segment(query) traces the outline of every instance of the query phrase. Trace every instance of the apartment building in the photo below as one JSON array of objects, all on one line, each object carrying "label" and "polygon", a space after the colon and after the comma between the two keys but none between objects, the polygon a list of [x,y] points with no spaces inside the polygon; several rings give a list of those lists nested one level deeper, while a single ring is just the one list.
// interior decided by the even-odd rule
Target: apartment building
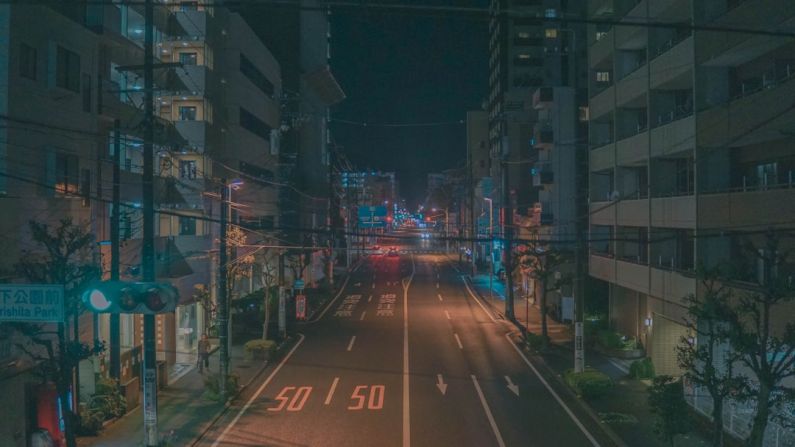
[{"label": "apartment building", "polygon": [[[627,22],[619,25],[593,24],[588,26],[588,51],[590,111],[590,275],[610,284],[610,321],[621,333],[639,338],[660,374],[679,374],[674,347],[684,335],[682,297],[699,292],[695,271],[698,266],[731,265],[736,273],[730,280],[736,287],[757,282],[762,266],[743,249],[747,243],[761,247],[758,229],[783,229],[793,220],[793,204],[795,159],[792,133],[795,61],[792,57],[795,41],[789,38],[735,32],[730,29],[737,26],[770,30],[785,26],[795,18],[795,4],[789,1],[726,1],[692,2],[687,0],[639,1],[589,0],[588,17]],[[727,31],[671,26],[654,27],[629,25],[647,20],[656,23],[695,23],[709,27],[727,27]],[[790,445],[793,441],[774,423],[768,434],[772,445]],[[744,437],[748,415],[738,410],[732,433]],[[779,266],[777,274],[792,275],[789,266]],[[708,402],[692,403],[704,412]]]}]

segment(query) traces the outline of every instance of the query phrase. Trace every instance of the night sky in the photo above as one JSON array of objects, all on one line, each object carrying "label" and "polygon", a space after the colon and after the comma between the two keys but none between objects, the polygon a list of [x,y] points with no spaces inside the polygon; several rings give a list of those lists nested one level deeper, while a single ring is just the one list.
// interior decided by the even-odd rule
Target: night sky
[{"label": "night sky", "polygon": [[[479,108],[488,91],[488,22],[456,17],[434,17],[418,14],[391,14],[335,13],[332,17],[332,68],[347,97],[342,103],[334,108],[332,118],[368,123],[367,127],[336,122],[332,128],[335,141],[356,167],[397,172],[402,196],[411,203],[421,200],[425,192],[425,174],[463,164],[466,156],[465,125],[458,123],[418,127],[386,127],[377,124],[456,122],[465,120],[466,111]],[[457,0],[455,6],[486,6],[488,2],[475,0]]]}]

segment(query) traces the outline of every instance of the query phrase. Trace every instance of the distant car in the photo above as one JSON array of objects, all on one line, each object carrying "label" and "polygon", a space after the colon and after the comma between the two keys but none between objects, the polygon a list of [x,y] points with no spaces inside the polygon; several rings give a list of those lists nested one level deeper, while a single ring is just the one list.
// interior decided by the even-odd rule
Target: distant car
[{"label": "distant car", "polygon": [[381,250],[381,249],[380,245],[373,245],[372,248],[373,251],[377,251]]},{"label": "distant car", "polygon": [[390,247],[386,255],[392,257],[399,256],[398,250],[394,247]]}]

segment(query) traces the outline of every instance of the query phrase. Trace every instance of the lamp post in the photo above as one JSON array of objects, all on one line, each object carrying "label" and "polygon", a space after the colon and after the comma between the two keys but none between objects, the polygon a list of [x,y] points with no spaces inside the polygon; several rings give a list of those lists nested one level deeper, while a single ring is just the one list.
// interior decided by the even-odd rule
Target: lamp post
[{"label": "lamp post", "polygon": [[[483,198],[484,201],[488,201],[489,205],[489,244],[493,244],[493,200],[490,198]],[[489,249],[489,255],[490,259],[489,268],[489,284],[490,298],[493,299],[493,290],[492,286],[493,276],[493,245]]]}]

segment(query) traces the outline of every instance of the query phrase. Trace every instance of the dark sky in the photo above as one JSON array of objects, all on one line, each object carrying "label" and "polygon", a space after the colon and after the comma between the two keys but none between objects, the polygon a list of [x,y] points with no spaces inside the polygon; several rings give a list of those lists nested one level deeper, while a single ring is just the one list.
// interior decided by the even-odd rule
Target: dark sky
[{"label": "dark sky", "polygon": [[[434,17],[417,14],[390,14],[336,13],[332,17],[332,68],[347,97],[342,103],[334,108],[332,118],[371,123],[366,127],[335,122],[332,129],[335,140],[356,167],[398,172],[402,197],[415,204],[425,193],[425,174],[460,165],[465,159],[465,124],[451,124],[423,127],[385,127],[377,124],[447,122],[465,120],[466,110],[478,109],[487,92],[488,70],[488,45],[487,22],[455,17]],[[458,6],[486,6],[487,2],[475,0],[451,2]]]}]

